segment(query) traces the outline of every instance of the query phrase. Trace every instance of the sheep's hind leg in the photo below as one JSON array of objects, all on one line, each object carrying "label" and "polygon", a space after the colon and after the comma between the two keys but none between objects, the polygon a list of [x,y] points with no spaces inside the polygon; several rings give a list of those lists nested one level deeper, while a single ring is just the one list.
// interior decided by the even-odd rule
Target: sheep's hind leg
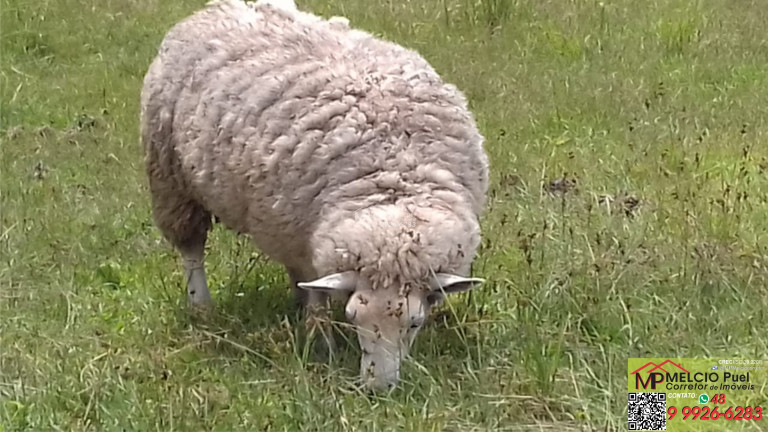
[{"label": "sheep's hind leg", "polygon": [[[142,105],[142,116],[141,139],[145,153],[145,167],[149,183],[153,217],[164,238],[181,254],[184,266],[188,301],[190,305],[208,307],[212,305],[210,292],[207,285],[204,267],[204,253],[208,230],[211,228],[211,213],[194,199],[184,178],[178,153],[174,145],[172,126],[173,111],[156,106],[160,100]],[[157,63],[153,63],[153,69],[157,68]]]},{"label": "sheep's hind leg", "polygon": [[174,190],[169,191],[156,187],[153,191],[153,211],[156,222],[164,236],[175,248],[180,253],[183,263],[188,302],[190,306],[206,309],[213,305],[207,283],[204,265],[204,254],[208,231],[211,226],[210,213],[193,201],[186,199],[180,194]]},{"label": "sheep's hind leg", "polygon": [[205,241],[191,248],[180,249],[184,268],[187,291],[188,304],[191,306],[204,309],[211,308],[213,304],[210,292],[207,283],[204,262],[204,251]]}]

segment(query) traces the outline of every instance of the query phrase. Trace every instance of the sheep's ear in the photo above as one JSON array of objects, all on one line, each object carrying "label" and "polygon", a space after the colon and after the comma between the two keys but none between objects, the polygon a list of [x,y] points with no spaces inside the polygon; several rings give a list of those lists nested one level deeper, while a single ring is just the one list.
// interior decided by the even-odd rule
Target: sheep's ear
[{"label": "sheep's ear", "polygon": [[346,272],[336,273],[308,282],[299,282],[297,285],[301,288],[309,290],[334,291],[353,291],[356,285],[357,275],[355,271],[348,271]]},{"label": "sheep's ear", "polygon": [[445,295],[467,291],[485,282],[484,279],[476,278],[470,278],[444,273],[437,273],[431,282],[430,287],[431,291],[428,297],[428,301],[432,304],[436,304],[443,301]]}]

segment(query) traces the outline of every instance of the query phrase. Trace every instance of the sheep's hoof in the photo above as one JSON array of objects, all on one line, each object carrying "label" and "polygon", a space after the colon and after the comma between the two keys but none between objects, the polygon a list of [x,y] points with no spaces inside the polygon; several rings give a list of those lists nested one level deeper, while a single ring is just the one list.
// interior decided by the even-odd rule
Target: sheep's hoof
[{"label": "sheep's hoof", "polygon": [[197,315],[207,315],[211,313],[215,308],[215,303],[210,299],[202,301],[198,300],[188,299],[188,308],[191,313]]}]

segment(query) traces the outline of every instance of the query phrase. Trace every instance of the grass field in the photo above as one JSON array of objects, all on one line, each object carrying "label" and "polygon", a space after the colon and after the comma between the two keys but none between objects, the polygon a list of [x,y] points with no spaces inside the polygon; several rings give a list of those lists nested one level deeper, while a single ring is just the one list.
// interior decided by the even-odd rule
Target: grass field
[{"label": "grass field", "polygon": [[481,290],[451,298],[419,336],[399,390],[387,396],[362,396],[348,386],[357,374],[355,342],[347,345],[334,365],[313,361],[301,344],[287,276],[245,241],[217,226],[209,242],[208,273],[218,308],[214,316],[200,320],[185,313],[181,262],[153,225],[138,136],[138,104],[141,81],[160,41],[172,24],[204,4],[204,0],[55,0],[41,1],[1,0],[2,225],[0,229],[0,430],[120,431],[125,430],[478,431],[482,430],[609,431],[626,429],[626,370],[628,357],[721,356],[767,357],[768,295],[768,73],[767,7],[759,0],[662,1],[410,0],[299,0],[299,7],[327,16],[344,14],[352,24],[420,51],[445,78],[466,92],[484,135],[493,170],[488,210],[483,220],[484,241],[473,272],[489,281]]}]

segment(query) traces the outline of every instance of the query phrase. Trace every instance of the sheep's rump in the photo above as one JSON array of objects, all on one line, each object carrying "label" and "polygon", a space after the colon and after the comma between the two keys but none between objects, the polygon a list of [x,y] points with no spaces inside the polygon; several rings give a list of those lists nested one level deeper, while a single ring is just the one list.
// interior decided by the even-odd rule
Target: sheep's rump
[{"label": "sheep's rump", "polygon": [[352,210],[409,196],[425,196],[451,204],[461,201],[479,216],[487,186],[487,161],[481,139],[463,96],[451,85],[445,84],[419,54],[359,31],[340,28],[307,14],[229,0],[210,5],[175,26],[167,35],[146,77],[142,94],[142,133],[148,165],[154,172],[154,182],[164,181],[220,218],[226,226],[261,238],[257,243],[286,242],[279,234],[309,234],[313,222],[330,207]]}]

